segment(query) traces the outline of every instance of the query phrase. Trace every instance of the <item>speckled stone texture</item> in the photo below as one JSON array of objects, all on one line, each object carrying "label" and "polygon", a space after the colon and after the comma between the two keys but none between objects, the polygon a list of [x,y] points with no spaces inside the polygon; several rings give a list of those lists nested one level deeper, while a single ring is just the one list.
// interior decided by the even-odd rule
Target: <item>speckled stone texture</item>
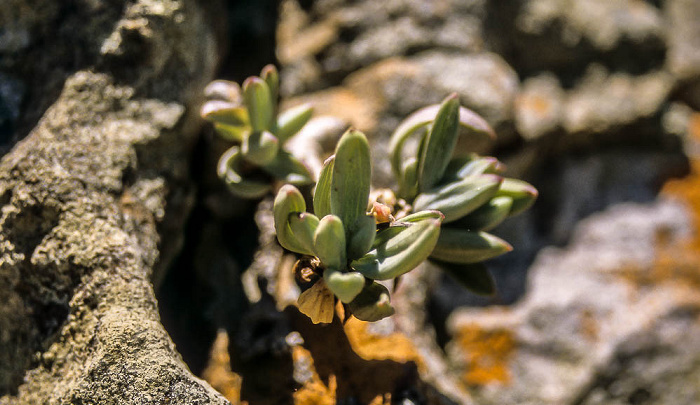
[{"label": "speckled stone texture", "polygon": [[[159,236],[160,229],[176,235],[191,204],[186,161],[198,124],[196,116],[199,93],[212,76],[216,60],[215,39],[204,9],[196,1],[77,1],[68,7],[49,1],[3,3],[3,22],[13,21],[0,37],[0,52],[12,55],[1,68],[21,78],[27,88],[27,111],[22,112],[25,125],[35,116],[39,123],[0,160],[0,376],[0,404],[176,404],[225,404],[226,400],[189,372],[159,320],[151,279],[172,252],[159,250],[159,244],[177,246],[177,237]],[[35,61],[33,68],[19,66],[23,61]]]}]

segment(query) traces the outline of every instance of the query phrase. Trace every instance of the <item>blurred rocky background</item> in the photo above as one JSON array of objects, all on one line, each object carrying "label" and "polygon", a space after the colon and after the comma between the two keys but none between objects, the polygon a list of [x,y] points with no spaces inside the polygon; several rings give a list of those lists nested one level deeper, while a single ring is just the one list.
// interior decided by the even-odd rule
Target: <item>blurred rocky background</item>
[{"label": "blurred rocky background", "polygon": [[[536,207],[494,231],[514,244],[515,251],[490,263],[500,293],[488,299],[469,294],[444,277],[430,295],[428,320],[435,326],[439,343],[446,349],[449,364],[481,404],[692,404],[700,401],[700,254],[698,244],[697,160],[700,156],[700,2],[691,0],[554,0],[318,1],[282,0],[276,42],[284,93],[290,104],[309,100],[320,112],[342,117],[371,136],[376,163],[385,158],[387,139],[401,118],[424,105],[437,102],[455,90],[463,105],[483,115],[499,134],[498,142],[485,150],[507,163],[509,175],[526,179],[541,191]],[[386,166],[375,166],[375,184],[391,184],[391,175]],[[476,147],[464,141],[464,151]]]},{"label": "blurred rocky background", "polygon": [[[233,403],[362,404],[700,404],[700,3],[696,0],[233,0],[229,1],[9,0],[0,11],[0,404],[59,403],[226,403],[199,375]],[[275,271],[291,264],[265,228],[269,201],[256,205],[229,196],[212,169],[225,144],[196,118],[203,86],[215,77],[240,81],[272,61],[281,69],[284,105],[312,102],[318,115],[333,115],[310,124],[332,141],[348,124],[365,131],[373,144],[375,186],[392,185],[385,144],[401,118],[456,91],[463,105],[483,115],[500,135],[492,146],[460,142],[460,150],[493,154],[508,165],[508,176],[523,178],[538,187],[541,196],[533,209],[494,230],[514,246],[514,252],[489,263],[500,291],[496,297],[477,297],[425,266],[407,278],[395,296],[397,316],[373,325],[354,321],[316,330],[284,304],[295,294],[293,283]]]}]

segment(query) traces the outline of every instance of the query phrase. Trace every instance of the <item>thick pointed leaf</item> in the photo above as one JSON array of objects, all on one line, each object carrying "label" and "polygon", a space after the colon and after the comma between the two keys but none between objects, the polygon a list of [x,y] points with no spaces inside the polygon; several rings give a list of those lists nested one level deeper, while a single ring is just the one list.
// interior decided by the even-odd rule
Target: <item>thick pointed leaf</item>
[{"label": "thick pointed leaf", "polygon": [[269,163],[277,156],[279,149],[279,141],[273,134],[267,131],[260,132],[254,132],[244,139],[241,148],[243,154],[245,159],[258,166],[263,166]]},{"label": "thick pointed leaf", "polygon": [[288,250],[303,254],[309,254],[307,249],[295,238],[289,223],[290,214],[306,212],[306,205],[303,197],[296,187],[289,185],[284,185],[279,191],[274,201],[273,208],[274,222],[278,240],[281,246]]},{"label": "thick pointed leaf", "polygon": [[220,123],[214,123],[214,128],[217,134],[223,139],[231,142],[240,143],[251,133],[251,126],[238,126],[228,125]]},{"label": "thick pointed leaf", "polygon": [[446,223],[454,221],[475,210],[490,200],[497,192],[503,178],[495,175],[481,175],[460,180],[437,187],[425,193],[419,194],[415,200],[413,206],[416,211],[429,210],[436,210],[442,212],[445,217],[444,222]]},{"label": "thick pointed leaf", "polygon": [[330,156],[324,163],[322,168],[314,191],[313,202],[314,212],[317,216],[322,217],[331,213],[331,196],[332,178],[335,156]]},{"label": "thick pointed leaf", "polygon": [[346,228],[346,236],[348,236],[349,225],[354,224],[358,217],[365,215],[368,203],[370,187],[371,173],[370,150],[366,137],[360,131],[349,130],[339,140],[336,150],[331,183],[331,212],[340,217]]},{"label": "thick pointed leaf", "polygon": [[323,277],[329,289],[344,303],[348,303],[355,299],[365,286],[365,278],[359,272],[342,272],[328,267],[323,273]]},{"label": "thick pointed leaf", "polygon": [[378,246],[359,259],[352,262],[350,266],[370,279],[383,280],[395,278],[413,269],[427,258],[432,251],[438,239],[440,232],[440,221],[435,219],[421,221],[406,227],[391,237],[384,243]]},{"label": "thick pointed leaf", "polygon": [[512,246],[505,241],[493,235],[483,232],[475,232],[458,229],[454,229],[445,227],[441,231],[439,237],[430,257],[437,260],[446,262],[463,264],[474,263],[490,259],[508,252],[512,250]]},{"label": "thick pointed leaf", "polygon": [[314,252],[325,267],[337,269],[345,269],[347,265],[346,252],[346,243],[345,230],[339,217],[329,214],[321,218],[313,238],[314,246]]},{"label": "thick pointed leaf", "polygon": [[411,225],[407,223],[395,222],[392,226],[378,231],[376,235],[372,245],[371,250],[375,249],[387,243],[389,239],[390,239],[397,235]]},{"label": "thick pointed leaf", "polygon": [[444,218],[444,215],[440,211],[430,210],[426,210],[410,214],[397,220],[397,222],[402,223],[413,223],[427,219],[439,219],[441,222]]},{"label": "thick pointed leaf", "polygon": [[245,178],[239,174],[239,169],[242,159],[239,147],[235,146],[225,152],[219,160],[217,170],[218,175],[225,183],[230,191],[235,195],[244,198],[253,199],[260,198],[270,191],[271,187],[270,184]]},{"label": "thick pointed leaf", "polygon": [[379,283],[374,282],[369,285],[365,286],[358,296],[348,304],[349,311],[358,319],[369,322],[375,322],[394,314],[394,309],[391,305],[390,300],[390,295],[388,289]]},{"label": "thick pointed leaf", "polygon": [[[432,105],[418,110],[407,117],[396,129],[391,136],[389,148],[390,152],[390,157],[392,170],[397,178],[400,177],[404,149],[407,141],[412,135],[416,134],[419,130],[424,129],[434,120],[441,106],[439,105]],[[493,130],[483,118],[474,112],[461,106],[459,109],[459,123],[461,128],[466,131],[468,135],[484,135],[495,140],[495,134]],[[444,158],[449,160],[449,156]]]},{"label": "thick pointed leaf", "polygon": [[497,174],[502,173],[504,167],[495,157],[477,157],[456,170],[452,176],[454,178],[466,178],[472,176],[484,174]]},{"label": "thick pointed leaf", "polygon": [[335,299],[333,292],[327,286],[323,279],[319,279],[312,287],[301,293],[297,301],[297,304],[300,312],[308,316],[314,324],[323,323],[331,323],[334,317]]},{"label": "thick pointed leaf", "polygon": [[210,100],[203,105],[200,112],[201,117],[211,122],[224,124],[234,126],[248,126],[249,122],[248,111],[242,106],[225,101],[219,100]]},{"label": "thick pointed leaf", "polygon": [[409,201],[413,199],[418,193],[418,158],[410,157],[403,163],[401,170],[401,174],[398,178],[399,188],[399,196]]},{"label": "thick pointed leaf", "polygon": [[457,94],[452,94],[443,101],[429,132],[426,140],[426,144],[419,158],[418,177],[419,192],[424,192],[433,188],[440,180],[443,176],[448,163],[456,145],[459,127],[459,102]]},{"label": "thick pointed leaf", "polygon": [[350,237],[348,242],[347,251],[348,259],[353,260],[361,257],[370,250],[374,241],[376,233],[376,222],[374,216],[369,215],[365,215],[357,218],[356,222],[350,227],[349,233]]},{"label": "thick pointed leaf", "polygon": [[275,66],[271,64],[264,66],[261,72],[261,77],[265,82],[268,86],[272,102],[276,105],[279,94],[279,74]]},{"label": "thick pointed leaf", "polygon": [[270,131],[274,113],[274,107],[269,88],[265,81],[257,77],[249,77],[243,84],[243,95],[244,101],[249,113],[250,123],[254,131]]},{"label": "thick pointed leaf", "polygon": [[479,295],[490,296],[496,293],[496,286],[493,277],[486,267],[484,263],[458,264],[436,261],[432,262],[439,267],[453,279],[461,285],[474,293]]},{"label": "thick pointed leaf", "polygon": [[509,216],[513,201],[510,197],[495,197],[471,213],[461,218],[454,223],[456,227],[462,228],[467,230],[476,231],[487,231],[498,225]]},{"label": "thick pointed leaf", "polygon": [[242,99],[242,93],[239,84],[235,82],[224,80],[215,80],[207,85],[204,90],[204,97],[211,100],[220,100],[230,102],[234,104],[240,104]]},{"label": "thick pointed leaf", "polygon": [[510,178],[505,178],[496,195],[499,196],[506,196],[513,199],[513,203],[509,215],[511,216],[516,215],[526,210],[533,205],[538,196],[538,192],[536,188],[524,181]]},{"label": "thick pointed leaf", "polygon": [[288,221],[293,237],[307,250],[303,253],[310,255],[314,255],[314,235],[319,224],[319,220],[315,215],[306,212],[290,214]]},{"label": "thick pointed leaf", "polygon": [[275,158],[263,167],[262,165],[262,170],[270,174],[277,179],[285,183],[296,185],[306,185],[313,182],[312,178],[306,166],[296,158],[289,153],[283,150],[279,150]]},{"label": "thick pointed leaf", "polygon": [[286,141],[302,129],[310,119],[314,110],[309,103],[292,108],[280,114],[277,121],[277,130],[276,134],[282,143],[286,142]]}]

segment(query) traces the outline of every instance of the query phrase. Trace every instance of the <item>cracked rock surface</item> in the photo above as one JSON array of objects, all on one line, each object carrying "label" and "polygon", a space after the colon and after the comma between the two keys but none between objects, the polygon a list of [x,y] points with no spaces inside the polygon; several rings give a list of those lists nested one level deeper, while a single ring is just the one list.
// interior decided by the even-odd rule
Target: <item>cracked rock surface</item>
[{"label": "cracked rock surface", "polygon": [[[173,253],[159,246],[178,245],[169,235],[160,236],[159,231],[180,229],[191,204],[186,161],[198,125],[193,116],[201,89],[211,78],[216,60],[214,34],[206,19],[206,10],[194,1],[78,1],[69,8],[46,1],[34,1],[38,14],[16,1],[2,7],[9,16],[18,15],[11,30],[0,35],[0,51],[9,55],[1,69],[25,80],[27,108],[22,117],[41,117],[26,137],[16,132],[12,139],[22,139],[0,161],[0,302],[0,404],[107,403],[115,404],[156,403],[223,404],[228,401],[190,373],[161,324],[151,280]],[[40,55],[42,41],[52,44]],[[55,93],[52,97],[40,92],[43,88]],[[22,65],[28,61],[39,63],[31,68]],[[74,48],[72,55],[60,54]]]}]

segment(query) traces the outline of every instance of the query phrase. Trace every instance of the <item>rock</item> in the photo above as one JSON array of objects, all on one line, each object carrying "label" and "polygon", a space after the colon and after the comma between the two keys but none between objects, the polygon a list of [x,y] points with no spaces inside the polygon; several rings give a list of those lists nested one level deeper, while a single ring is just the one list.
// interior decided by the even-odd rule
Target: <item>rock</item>
[{"label": "rock", "polygon": [[601,0],[579,1],[531,0],[516,3],[495,0],[488,3],[489,16],[486,28],[487,44],[494,50],[503,55],[518,71],[527,75],[535,74],[542,70],[553,70],[568,81],[581,73],[580,67],[584,67],[592,60],[597,60],[615,69],[628,70],[639,73],[662,65],[665,51],[665,25],[662,12],[647,2],[632,0]]},{"label": "rock", "polygon": [[490,53],[482,53],[471,55],[448,55],[433,51],[417,56],[417,63],[424,68],[432,80],[432,91],[441,94],[456,92],[460,95],[460,100],[462,105],[475,111],[484,117],[497,131],[512,119],[514,98],[519,88],[519,81],[516,73],[500,56]]},{"label": "rock", "polygon": [[696,347],[697,334],[691,332],[700,309],[700,295],[697,289],[697,276],[680,268],[664,267],[659,260],[666,248],[677,245],[692,234],[687,212],[677,203],[662,200],[649,205],[629,204],[617,205],[582,222],[567,248],[542,250],[530,271],[528,294],[511,308],[463,309],[455,312],[449,321],[449,329],[453,337],[448,350],[467,383],[473,386],[478,403],[561,404],[628,403],[629,398],[654,398],[647,403],[660,404],[670,401],[683,404],[693,404],[700,395],[697,383],[699,353],[689,347]]},{"label": "rock", "polygon": [[[78,69],[68,72],[59,94],[45,113],[38,92],[47,84],[32,80],[27,102],[43,116],[39,124],[0,161],[0,309],[0,405],[48,403],[180,403],[221,404],[228,403],[205,383],[193,376],[181,359],[159,319],[151,279],[176,253],[160,246],[175,246],[192,201],[188,191],[188,153],[200,122],[193,119],[200,91],[211,78],[216,60],[213,37],[202,8],[194,2],[141,0],[135,2],[77,3],[63,17],[72,24],[75,20],[107,21],[115,12],[118,24],[85,24],[82,29],[58,35],[59,46],[46,52],[49,64],[69,40],[70,57],[81,46],[102,42],[102,46],[86,51]],[[134,58],[136,49],[142,50],[147,57]],[[158,229],[169,231],[159,236]]]},{"label": "rock", "polygon": [[672,0],[664,3],[664,9],[668,24],[668,51],[666,63],[667,69],[680,79],[683,84],[681,93],[688,103],[696,109],[700,109],[700,24],[695,16],[700,12],[700,6],[696,1],[688,0]]},{"label": "rock", "polygon": [[622,126],[629,125],[641,119],[649,117],[657,113],[673,88],[674,80],[672,76],[663,71],[653,72],[639,76],[633,76],[622,73],[609,73],[603,68],[599,66],[592,66],[580,83],[568,95],[564,111],[564,127],[568,133],[602,133],[612,131]]},{"label": "rock", "polygon": [[556,76],[546,73],[526,80],[522,85],[521,90],[516,99],[515,106],[515,124],[519,134],[527,140],[533,140],[556,131],[560,126],[565,94]]},{"label": "rock", "polygon": [[350,73],[386,58],[414,54],[418,51],[437,47],[468,54],[483,48],[482,23],[485,2],[481,0],[444,0],[428,3],[410,0],[394,0],[379,3],[367,0],[350,3],[327,1],[312,2],[305,11],[297,0],[287,0],[282,3],[280,26],[278,33],[278,46],[282,67],[282,82],[288,82],[283,89],[283,95],[289,96],[337,85]]}]

